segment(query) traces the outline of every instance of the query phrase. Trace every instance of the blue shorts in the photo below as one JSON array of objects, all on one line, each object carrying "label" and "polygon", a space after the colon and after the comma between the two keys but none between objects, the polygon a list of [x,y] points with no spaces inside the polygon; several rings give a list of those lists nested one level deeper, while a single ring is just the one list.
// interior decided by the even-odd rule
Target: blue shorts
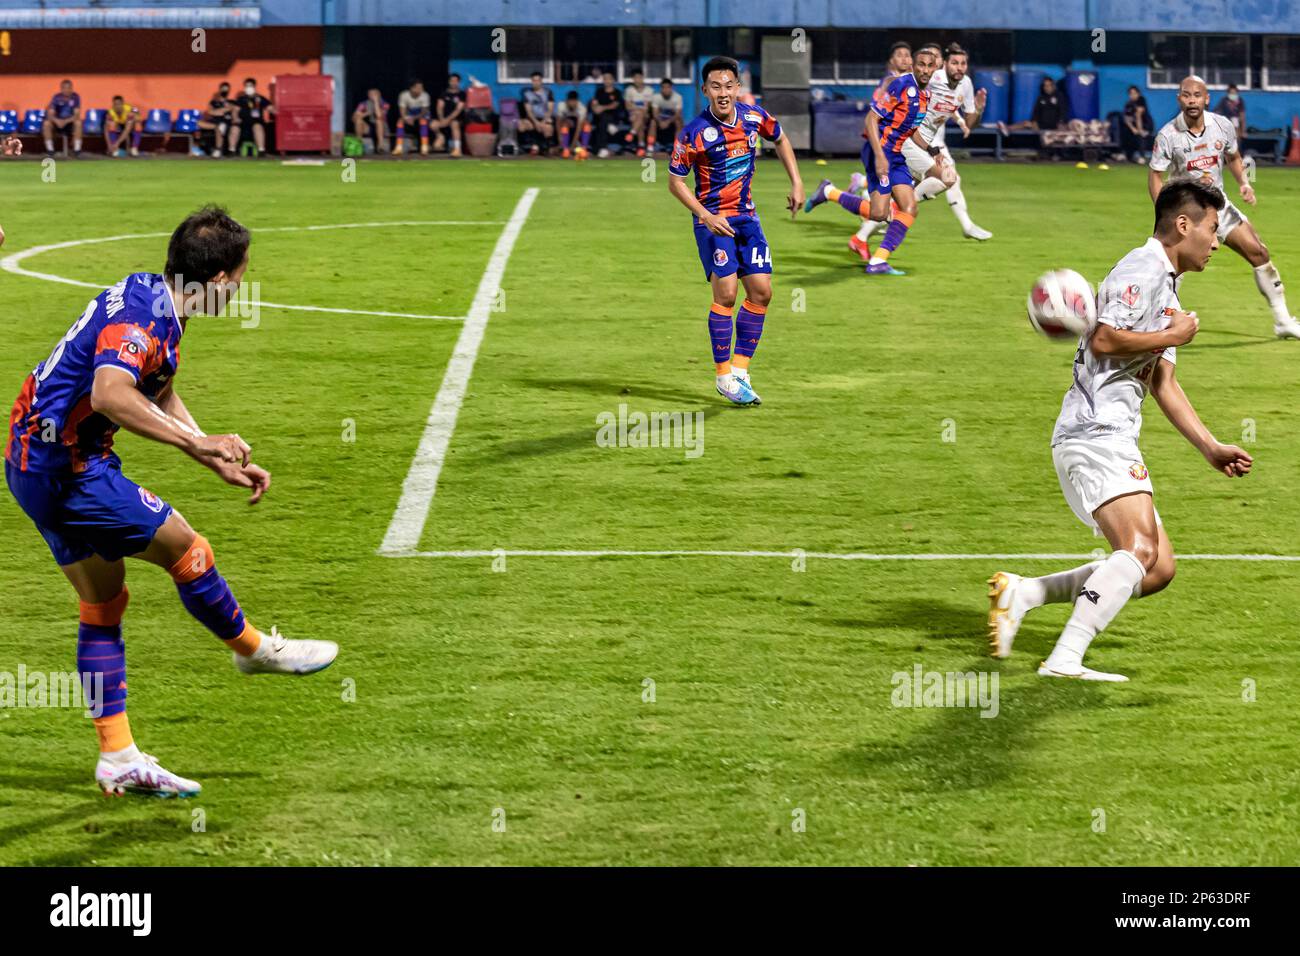
[{"label": "blue shorts", "polygon": [[698,251],[706,279],[713,275],[724,277],[738,273],[742,276],[753,274],[769,274],[773,271],[771,253],[759,220],[755,215],[728,217],[728,222],[736,232],[734,237],[715,235],[705,225],[697,223],[694,228]]},{"label": "blue shorts", "polygon": [[21,508],[36,525],[59,565],[66,566],[96,554],[109,561],[140,553],[149,545],[158,529],[174,511],[169,504],[124,476],[115,462],[92,473],[57,475],[20,471],[6,460],[5,475],[9,488]]},{"label": "blue shorts", "polygon": [[894,186],[903,185],[911,187],[915,184],[904,155],[900,152],[885,152],[889,163],[889,177],[887,183],[882,184],[877,176],[875,166],[875,156],[869,143],[864,143],[861,154],[869,193],[890,194]]}]

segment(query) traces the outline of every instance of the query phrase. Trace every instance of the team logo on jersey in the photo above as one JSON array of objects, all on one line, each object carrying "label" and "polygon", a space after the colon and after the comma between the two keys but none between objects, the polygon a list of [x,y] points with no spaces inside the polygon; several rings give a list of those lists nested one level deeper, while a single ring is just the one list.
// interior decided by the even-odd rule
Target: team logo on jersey
[{"label": "team logo on jersey", "polygon": [[1128,473],[1134,480],[1143,481],[1148,478],[1148,472],[1144,464],[1140,462],[1134,462],[1129,466]]},{"label": "team logo on jersey", "polygon": [[908,87],[905,91],[905,96],[908,98],[913,98],[917,96],[917,89],[914,87]]},{"label": "team logo on jersey", "polygon": [[703,133],[703,137],[706,142],[713,143],[718,137],[718,133],[715,127],[706,127]]},{"label": "team logo on jersey", "polygon": [[1130,308],[1135,307],[1140,299],[1140,288],[1135,284],[1131,284],[1125,289],[1120,298],[1123,303]]},{"label": "team logo on jersey", "polygon": [[144,332],[140,329],[135,327],[128,327],[123,331],[121,344],[119,348],[118,358],[121,362],[138,369],[143,369],[145,362],[145,358],[148,352],[148,342]]},{"label": "team logo on jersey", "polygon": [[726,251],[722,249],[715,249],[713,256],[713,261],[715,265],[720,267],[726,265],[728,261],[728,255]]},{"label": "team logo on jersey", "polygon": [[142,503],[154,513],[160,513],[163,507],[163,501],[154,494],[141,486],[138,490]]},{"label": "team logo on jersey", "polygon": [[1214,144],[1214,149],[1217,151],[1221,151],[1224,145],[1223,141],[1217,139]]},{"label": "team logo on jersey", "polygon": [[748,144],[751,149],[757,148],[758,140],[758,134],[755,132],[750,134],[748,141]]}]

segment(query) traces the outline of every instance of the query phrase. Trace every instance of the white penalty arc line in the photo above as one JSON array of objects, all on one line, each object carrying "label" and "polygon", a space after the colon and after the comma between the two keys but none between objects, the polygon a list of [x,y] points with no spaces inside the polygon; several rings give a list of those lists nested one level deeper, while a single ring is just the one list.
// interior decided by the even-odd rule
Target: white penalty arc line
[{"label": "white penalty arc line", "polygon": [[415,550],[422,534],[437,487],[440,474],[486,328],[510,255],[539,191],[536,187],[525,190],[500,235],[482,277],[449,362],[403,486],[400,498],[378,553],[382,555],[392,555]]},{"label": "white penalty arc line", "polygon": [[[31,247],[11,254],[0,260],[0,269],[15,275],[85,288],[101,290],[106,287],[103,283],[89,282],[29,269],[21,264],[25,259],[48,252],[81,246],[131,240],[171,237],[169,232],[154,232],[80,239]],[[257,228],[256,233],[277,232],[305,232],[344,229],[424,226],[464,226],[501,225],[501,220],[406,220]],[[464,316],[441,315],[296,305],[254,300],[248,304],[266,308],[332,314],[340,314],[453,321],[464,321]]]},{"label": "white penalty arc line", "polygon": [[[843,553],[790,550],[785,551],[688,549],[678,550],[634,550],[612,549],[562,550],[549,549],[529,550],[497,549],[421,551],[410,548],[403,550],[380,550],[384,556],[399,558],[459,558],[540,557],[585,558],[624,557],[634,558],[661,557],[776,558],[788,560],[806,559],[844,561],[893,562],[989,561],[1096,560],[1099,555],[1094,553]],[[1256,554],[1183,554],[1176,557],[1182,561],[1300,562],[1300,555]]]}]

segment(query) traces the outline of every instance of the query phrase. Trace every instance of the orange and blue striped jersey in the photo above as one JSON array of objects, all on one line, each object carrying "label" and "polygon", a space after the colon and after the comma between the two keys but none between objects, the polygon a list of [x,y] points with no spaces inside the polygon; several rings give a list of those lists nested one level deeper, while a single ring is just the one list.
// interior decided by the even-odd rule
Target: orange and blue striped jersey
[{"label": "orange and blue striped jersey", "polygon": [[683,128],[674,145],[669,170],[673,176],[684,177],[695,168],[695,197],[709,212],[727,217],[753,215],[754,207],[750,189],[759,137],[775,142],[783,135],[779,122],[759,106],[736,104],[736,118],[730,126],[717,119],[708,108]]},{"label": "orange and blue striped jersey", "polygon": [[177,372],[181,331],[170,293],[159,274],[135,273],[95,297],[50,354],[28,376],[11,411],[5,458],[15,469],[51,474],[92,472],[119,459],[111,450],[117,425],[91,407],[90,396],[96,370],[107,365],[122,369],[135,379],[136,387],[148,398],[155,399]]},{"label": "orange and blue striped jersey", "polygon": [[871,108],[882,120],[879,129],[881,145],[885,152],[901,152],[904,143],[924,120],[927,110],[929,95],[927,91],[919,87],[913,75],[909,72],[897,75],[873,100]]}]

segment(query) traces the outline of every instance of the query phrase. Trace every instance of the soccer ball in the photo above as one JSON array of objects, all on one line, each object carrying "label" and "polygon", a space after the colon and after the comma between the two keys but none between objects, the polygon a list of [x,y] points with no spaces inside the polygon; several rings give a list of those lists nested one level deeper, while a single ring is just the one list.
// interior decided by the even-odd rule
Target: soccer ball
[{"label": "soccer ball", "polygon": [[1096,324],[1096,306],[1092,287],[1085,278],[1078,273],[1067,269],[1059,269],[1045,273],[1036,280],[1028,295],[1027,310],[1030,323],[1038,331],[1049,338],[1060,339],[1077,339],[1090,331]]}]

